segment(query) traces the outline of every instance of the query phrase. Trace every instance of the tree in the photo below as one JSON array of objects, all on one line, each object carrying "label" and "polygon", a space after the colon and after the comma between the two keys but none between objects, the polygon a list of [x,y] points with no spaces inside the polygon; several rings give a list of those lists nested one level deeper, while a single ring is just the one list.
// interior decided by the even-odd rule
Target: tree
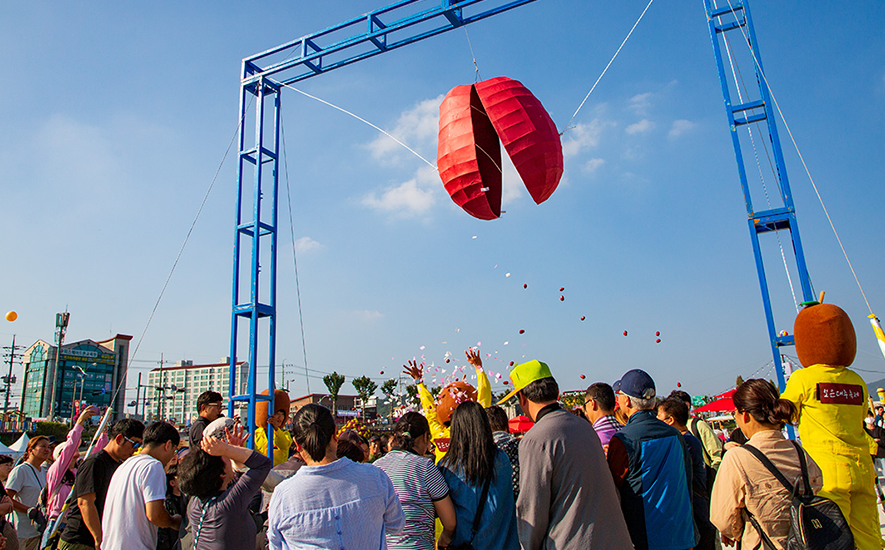
[{"label": "tree", "polygon": [[333,417],[337,417],[337,399],[341,387],[345,381],[345,376],[341,375],[334,371],[332,373],[323,377],[323,381],[329,392],[332,401]]},{"label": "tree", "polygon": [[376,383],[366,376],[362,376],[354,379],[352,382],[354,388],[360,397],[362,405],[362,417],[365,418],[365,408],[367,400],[374,394],[378,387]]},{"label": "tree", "polygon": [[397,379],[390,379],[382,383],[381,390],[389,404],[390,405],[388,422],[392,424],[392,419],[394,407],[394,398],[399,382]]},{"label": "tree", "polygon": [[407,402],[415,409],[420,409],[421,405],[420,399],[418,394],[418,390],[416,385],[406,385]]}]

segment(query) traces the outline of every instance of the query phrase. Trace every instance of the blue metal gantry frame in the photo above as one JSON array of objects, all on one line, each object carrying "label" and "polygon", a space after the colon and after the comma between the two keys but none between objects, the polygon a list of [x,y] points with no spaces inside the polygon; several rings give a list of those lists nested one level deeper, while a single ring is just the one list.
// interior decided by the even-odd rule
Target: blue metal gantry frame
[{"label": "blue metal gantry frame", "polygon": [[[269,411],[273,411],[276,340],[276,299],[280,97],[282,87],[466,25],[529,3],[535,0],[441,0],[437,6],[422,10],[415,7],[427,0],[404,0],[244,59],[241,73],[239,151],[235,238],[234,247],[230,358],[229,414],[233,417],[237,402],[247,403],[247,428],[250,434],[249,448],[254,448],[255,408],[258,401],[269,401]],[[249,324],[248,376],[245,394],[241,394],[237,375],[238,327],[247,319]],[[262,320],[266,323],[266,337],[268,368],[267,385],[259,384],[257,371],[259,342],[264,332]],[[246,121],[250,113],[255,117],[254,143],[246,143]],[[249,265],[250,281],[247,298],[241,284],[241,268]],[[251,217],[247,217],[249,204],[246,185],[252,169]],[[262,277],[261,257],[269,260],[269,268]],[[273,434],[268,432],[268,456],[272,456]],[[258,385],[265,386],[268,395],[262,395]],[[264,242],[270,250],[262,256]],[[268,286],[265,298],[261,281]]]},{"label": "blue metal gantry frame", "polygon": [[[796,216],[780,142],[773,108],[747,0],[719,0],[720,6],[716,6],[713,0],[704,0],[711,38],[742,188],[745,199],[752,245],[760,284],[774,364],[781,391],[785,389],[785,378],[780,347],[794,344],[793,335],[781,336],[777,333],[759,239],[760,234],[782,231],[789,231],[804,302],[814,300],[813,293],[798,229]],[[740,136],[740,132],[753,126],[758,128],[764,121],[783,207],[755,211],[752,201]],[[741,103],[734,105],[723,58],[727,33],[733,33],[737,41],[731,41],[732,45],[749,46],[758,92],[757,98],[739,97]],[[766,132],[762,131],[761,139],[766,139]],[[733,56],[729,62],[736,62]]]}]

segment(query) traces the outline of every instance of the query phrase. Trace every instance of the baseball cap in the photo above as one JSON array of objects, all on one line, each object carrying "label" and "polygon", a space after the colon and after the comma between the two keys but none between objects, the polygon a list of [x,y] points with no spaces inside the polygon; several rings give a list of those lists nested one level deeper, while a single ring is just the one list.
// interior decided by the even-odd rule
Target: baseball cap
[{"label": "baseball cap", "polygon": [[528,385],[538,380],[552,377],[548,365],[537,360],[532,360],[516,366],[510,371],[510,379],[514,389],[497,403],[501,404],[507,401]]},{"label": "baseball cap", "polygon": [[617,390],[629,396],[641,399],[652,399],[656,394],[654,381],[649,374],[640,369],[633,369],[624,374],[620,380],[616,382]]}]

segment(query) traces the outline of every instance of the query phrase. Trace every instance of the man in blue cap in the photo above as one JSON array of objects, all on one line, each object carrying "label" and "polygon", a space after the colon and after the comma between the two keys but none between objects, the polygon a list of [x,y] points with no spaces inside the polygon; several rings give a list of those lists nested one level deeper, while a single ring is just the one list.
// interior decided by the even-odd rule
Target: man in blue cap
[{"label": "man in blue cap", "polygon": [[590,423],[562,409],[558,403],[559,388],[547,365],[536,360],[515,366],[510,375],[513,389],[500,403],[517,395],[522,409],[536,423],[519,443],[520,490],[517,502],[518,532],[522,550],[633,550],[625,520],[617,512],[618,504],[616,489],[608,476],[598,474],[606,468],[605,457],[599,439]]},{"label": "man in blue cap", "polygon": [[646,373],[638,368],[626,373],[613,387],[617,389],[616,398],[619,406],[629,418],[626,426],[611,438],[607,456],[608,464],[621,495],[621,507],[636,550],[686,550],[693,548],[697,541],[691,506],[691,458],[684,441],[678,430],[657,419],[654,410],[656,402],[655,381]]}]

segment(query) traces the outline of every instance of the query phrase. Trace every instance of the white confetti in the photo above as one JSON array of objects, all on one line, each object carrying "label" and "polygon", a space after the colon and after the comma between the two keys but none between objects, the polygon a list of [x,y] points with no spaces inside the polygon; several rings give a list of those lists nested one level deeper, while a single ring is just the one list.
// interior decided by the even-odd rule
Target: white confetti
[{"label": "white confetti", "polygon": [[503,345],[508,345],[509,343],[509,341],[505,341]]},{"label": "white confetti", "polygon": [[422,345],[419,349],[423,351],[425,348],[426,347]]},{"label": "white confetti", "polygon": [[475,234],[473,237],[472,235],[472,239],[477,239],[477,237]]},{"label": "white confetti", "polygon": [[510,274],[509,272],[505,274],[505,277],[508,278],[511,276],[511,272]]}]

